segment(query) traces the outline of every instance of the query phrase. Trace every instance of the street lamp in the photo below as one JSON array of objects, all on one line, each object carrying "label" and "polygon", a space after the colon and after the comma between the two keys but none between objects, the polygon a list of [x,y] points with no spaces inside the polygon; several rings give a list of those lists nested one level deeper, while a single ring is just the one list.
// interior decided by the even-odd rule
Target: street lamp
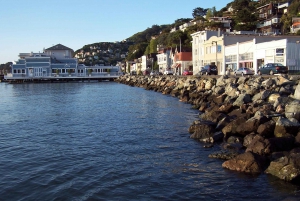
[{"label": "street lamp", "polygon": [[217,50],[218,52],[217,47],[218,49],[217,45],[217,41],[212,41],[212,46],[215,42],[216,46],[216,60],[215,64],[217,67]]}]

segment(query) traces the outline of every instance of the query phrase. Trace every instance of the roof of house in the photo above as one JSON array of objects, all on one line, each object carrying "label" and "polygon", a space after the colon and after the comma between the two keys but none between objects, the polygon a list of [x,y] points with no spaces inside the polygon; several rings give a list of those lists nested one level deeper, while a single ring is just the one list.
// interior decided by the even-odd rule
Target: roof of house
[{"label": "roof of house", "polygon": [[69,50],[74,51],[72,49],[61,44],[56,44],[58,45],[55,45],[51,47],[46,49],[47,50]]}]

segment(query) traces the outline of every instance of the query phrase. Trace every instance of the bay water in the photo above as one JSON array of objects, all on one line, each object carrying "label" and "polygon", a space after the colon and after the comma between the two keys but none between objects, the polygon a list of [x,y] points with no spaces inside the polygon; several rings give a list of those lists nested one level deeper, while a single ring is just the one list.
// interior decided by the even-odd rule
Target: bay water
[{"label": "bay water", "polygon": [[204,148],[202,143],[189,138],[188,128],[198,117],[198,111],[191,108],[191,105],[183,103],[176,98],[140,88],[120,84],[113,82],[93,82],[89,83],[48,83],[16,84],[0,83],[1,96],[0,101],[0,179],[0,200],[159,200],[300,200],[300,187],[280,180],[272,176],[264,174],[253,176],[222,169],[222,160],[208,158],[209,154],[220,149],[218,144],[211,148]]}]

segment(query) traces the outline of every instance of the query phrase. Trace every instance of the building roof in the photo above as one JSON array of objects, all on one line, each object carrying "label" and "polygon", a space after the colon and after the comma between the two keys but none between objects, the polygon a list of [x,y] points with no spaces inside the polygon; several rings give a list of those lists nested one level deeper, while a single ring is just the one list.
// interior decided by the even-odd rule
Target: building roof
[{"label": "building roof", "polygon": [[56,44],[58,45],[55,45],[51,47],[46,49],[47,50],[69,50],[74,51],[72,49],[61,44]]}]

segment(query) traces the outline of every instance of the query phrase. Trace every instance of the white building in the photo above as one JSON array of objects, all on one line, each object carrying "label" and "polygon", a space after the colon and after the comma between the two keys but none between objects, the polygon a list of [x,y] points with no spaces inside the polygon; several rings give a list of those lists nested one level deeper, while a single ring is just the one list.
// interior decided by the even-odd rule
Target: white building
[{"label": "white building", "polygon": [[192,45],[192,49],[193,65],[194,73],[197,73],[204,65],[204,57],[205,53],[204,44],[210,37],[220,35],[220,32],[216,31],[209,31],[205,30],[207,31],[201,31],[191,34],[192,38],[193,38]]},{"label": "white building", "polygon": [[166,70],[166,69],[170,69],[172,65],[171,60],[170,52],[172,51],[168,50],[164,50],[164,51],[156,55],[157,57],[157,62],[159,66],[159,71],[162,72]]}]

